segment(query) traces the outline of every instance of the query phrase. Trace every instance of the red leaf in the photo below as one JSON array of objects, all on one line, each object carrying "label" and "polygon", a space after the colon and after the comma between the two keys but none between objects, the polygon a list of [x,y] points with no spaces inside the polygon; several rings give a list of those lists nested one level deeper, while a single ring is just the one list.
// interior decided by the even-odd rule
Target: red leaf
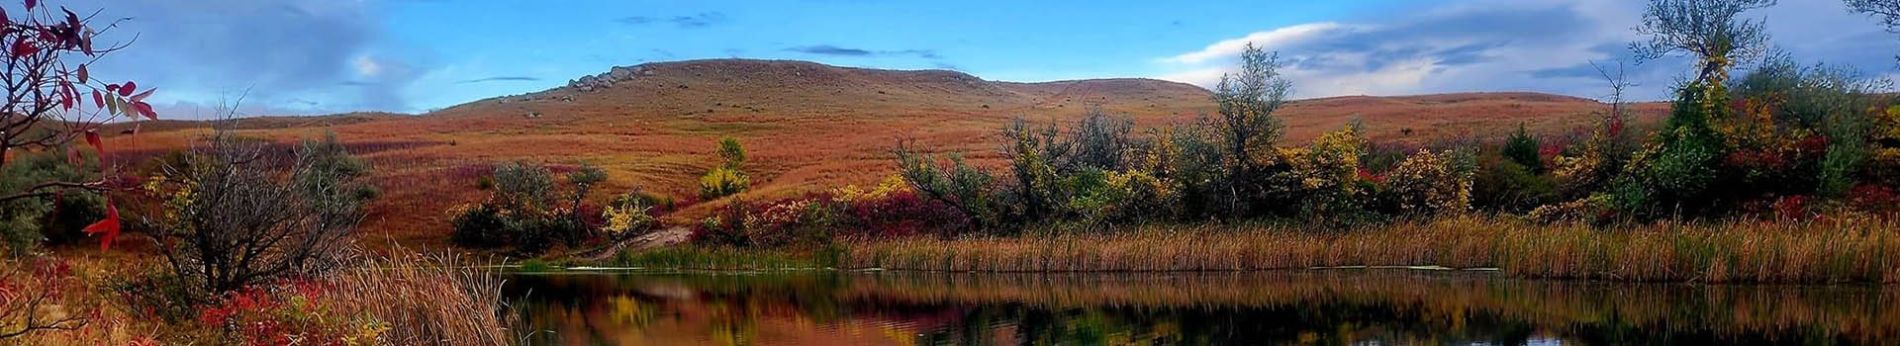
[{"label": "red leaf", "polygon": [[102,108],[106,106],[105,101],[102,94],[95,88],[92,92],[92,96],[97,106]]},{"label": "red leaf", "polygon": [[108,198],[106,204],[106,210],[107,214],[105,219],[94,223],[83,229],[83,233],[100,235],[101,240],[101,251],[109,250],[110,244],[114,241],[121,231],[119,214],[116,208]]},{"label": "red leaf", "polygon": [[99,134],[96,129],[92,129],[85,132],[85,139],[88,144],[92,146],[103,159],[104,153],[102,142]]},{"label": "red leaf", "polygon": [[24,4],[26,9],[30,11],[36,5],[37,1],[35,0],[25,0]]},{"label": "red leaf", "polygon": [[38,52],[38,47],[32,44],[30,40],[24,37],[20,38],[21,39],[16,40],[12,48],[12,52],[15,57],[26,57]]},{"label": "red leaf", "polygon": [[80,83],[82,84],[87,83],[89,79],[89,75],[88,70],[86,65],[80,64],[77,70],[77,75]]},{"label": "red leaf", "polygon": [[4,10],[5,9],[0,9],[0,23],[11,23],[9,19]]},{"label": "red leaf", "polygon": [[151,95],[157,89],[148,89],[143,92],[136,95],[132,96],[132,100],[136,102],[141,102],[147,97]]},{"label": "red leaf", "polygon": [[141,114],[152,120],[158,120],[157,115],[152,106],[145,102],[135,102],[133,105],[136,110]]},{"label": "red leaf", "polygon": [[135,91],[136,87],[136,83],[132,81],[127,81],[119,90],[120,96],[130,96]]}]

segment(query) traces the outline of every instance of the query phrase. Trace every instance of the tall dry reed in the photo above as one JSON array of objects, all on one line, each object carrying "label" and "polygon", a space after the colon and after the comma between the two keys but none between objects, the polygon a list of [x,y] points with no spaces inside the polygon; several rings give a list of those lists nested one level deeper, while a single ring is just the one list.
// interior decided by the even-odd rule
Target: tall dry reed
[{"label": "tall dry reed", "polygon": [[324,298],[344,312],[371,317],[386,324],[390,328],[381,335],[380,343],[399,345],[507,345],[518,341],[512,314],[504,314],[504,301],[501,291],[502,277],[495,272],[470,268],[461,258],[451,255],[425,255],[409,254],[366,260],[362,266],[341,271],[325,281],[330,285]]},{"label": "tall dry reed", "polygon": [[939,271],[1035,272],[1106,271],[1243,271],[1345,266],[1440,266],[1456,268],[1495,267],[1513,276],[1648,281],[1812,283],[1849,282],[1900,283],[1900,225],[1885,218],[1841,217],[1809,222],[1761,222],[1739,221],[1709,224],[1663,223],[1602,229],[1581,225],[1545,225],[1515,219],[1473,216],[1406,222],[1359,230],[1317,230],[1278,226],[1154,226],[1104,234],[1066,234],[1002,238],[934,239],[922,238],[866,242],[849,245],[847,267]]}]

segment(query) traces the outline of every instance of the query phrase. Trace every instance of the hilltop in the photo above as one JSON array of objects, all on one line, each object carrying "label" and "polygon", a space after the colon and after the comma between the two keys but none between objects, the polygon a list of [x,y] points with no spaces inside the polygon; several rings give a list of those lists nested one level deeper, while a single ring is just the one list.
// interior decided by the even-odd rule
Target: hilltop
[{"label": "hilltop", "polygon": [[[375,165],[384,196],[372,207],[368,233],[407,243],[445,240],[449,208],[479,199],[475,179],[496,161],[525,160],[565,165],[589,162],[610,170],[609,192],[635,187],[686,196],[698,175],[714,165],[712,150],[719,136],[735,136],[748,147],[755,190],[738,198],[763,199],[852,184],[869,184],[895,171],[889,152],[901,140],[913,140],[925,148],[964,152],[981,163],[996,160],[998,129],[1015,116],[1038,122],[1072,122],[1093,107],[1134,118],[1139,127],[1150,128],[1189,121],[1215,111],[1207,90],[1192,85],[1151,79],[1101,79],[1028,83],[991,81],[960,72],[939,70],[886,70],[832,66],[808,62],[724,59],[652,63],[617,68],[544,91],[484,99],[416,116],[370,114],[250,120],[244,134],[287,141],[332,131]],[[1355,119],[1363,120],[1371,137],[1388,141],[1422,141],[1448,136],[1501,133],[1522,123],[1545,132],[1565,131],[1585,124],[1609,107],[1594,100],[1536,93],[1466,93],[1396,97],[1338,97],[1291,102],[1281,114],[1288,127],[1287,141],[1303,141]],[[147,123],[139,136],[112,135],[114,155],[146,155],[183,146],[206,129],[202,122]],[[1641,104],[1646,119],[1658,118],[1667,104]]]}]

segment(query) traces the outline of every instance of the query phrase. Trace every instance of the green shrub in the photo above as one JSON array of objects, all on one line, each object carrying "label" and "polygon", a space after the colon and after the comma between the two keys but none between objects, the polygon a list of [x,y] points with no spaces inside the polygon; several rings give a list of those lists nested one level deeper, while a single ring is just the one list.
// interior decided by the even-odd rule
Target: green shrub
[{"label": "green shrub", "polygon": [[1521,123],[1519,129],[1506,140],[1500,151],[1501,155],[1534,174],[1543,174],[1544,168],[1540,154],[1541,146],[1538,138],[1529,134],[1524,124]]},{"label": "green shrub", "polygon": [[451,224],[453,229],[451,233],[451,241],[465,246],[482,247],[498,247],[513,243],[520,230],[514,228],[509,219],[505,218],[497,205],[484,203],[462,209],[454,214]]},{"label": "green shrub", "polygon": [[[1624,171],[1613,184],[1611,194],[1617,209],[1637,217],[1648,218],[1671,216],[1695,216],[1706,210],[1717,210],[1712,189],[1720,173],[1719,160],[1724,154],[1721,138],[1710,126],[1711,112],[1724,112],[1725,106],[1709,106],[1720,100],[1719,91],[1710,91],[1700,84],[1692,83],[1681,88],[1672,113],[1654,141],[1633,157]],[[1710,94],[1719,94],[1714,101],[1704,96]]]},{"label": "green shrub", "polygon": [[1514,161],[1503,157],[1490,157],[1483,160],[1473,182],[1472,199],[1474,207],[1485,210],[1519,213],[1528,212],[1542,205],[1556,201],[1557,194],[1555,182],[1545,176],[1538,175]]},{"label": "green shrub", "polygon": [[915,152],[901,144],[894,154],[899,162],[900,173],[913,189],[929,199],[935,200],[954,209],[965,218],[971,221],[978,231],[1000,231],[1007,222],[995,197],[993,182],[995,178],[987,172],[966,163],[961,155],[951,154],[948,159],[949,167],[942,167],[933,156]]},{"label": "green shrub", "polygon": [[[567,175],[565,193],[555,185],[553,175],[546,167],[526,162],[509,162],[497,165],[492,178],[494,185],[488,198],[477,205],[464,207],[457,212],[452,222],[451,240],[461,245],[475,247],[498,247],[511,246],[522,253],[539,253],[559,243],[575,246],[597,234],[585,219],[584,197],[592,186],[605,179],[605,173],[596,167],[585,165]],[[569,196],[557,202],[555,196],[561,192]]]},{"label": "green shrub", "polygon": [[[44,243],[64,243],[84,238],[83,228],[103,216],[103,200],[98,194],[85,191],[67,191],[60,193],[0,201],[0,249],[10,256],[19,256],[31,251]],[[85,182],[97,180],[96,160],[89,152],[83,158],[87,166],[74,166],[63,156],[48,152],[24,152],[0,168],[0,195],[11,195],[21,193],[34,186],[51,182]]]}]

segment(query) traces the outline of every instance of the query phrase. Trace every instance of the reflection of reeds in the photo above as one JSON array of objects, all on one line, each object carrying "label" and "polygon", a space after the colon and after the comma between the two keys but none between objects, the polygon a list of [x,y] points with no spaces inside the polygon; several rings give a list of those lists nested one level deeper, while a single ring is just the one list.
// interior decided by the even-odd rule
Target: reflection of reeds
[{"label": "reflection of reeds", "polygon": [[405,345],[439,344],[448,345],[507,345],[517,341],[507,328],[512,324],[501,315],[501,277],[493,273],[467,269],[454,257],[427,257],[419,255],[409,255],[380,260],[369,260],[364,266],[343,271],[325,282],[335,287],[323,297],[338,305],[341,310],[374,318],[391,328],[384,335],[385,341]]},{"label": "reflection of reeds", "polygon": [[1151,227],[1111,234],[1069,234],[1015,238],[913,239],[856,243],[847,257],[851,267],[941,271],[1053,272],[1076,271],[1241,271],[1365,265],[1437,265],[1451,267],[1497,267],[1514,276],[1652,281],[1817,283],[1822,282],[1900,282],[1900,225],[1881,219],[1845,218],[1803,223],[1658,224],[1601,230],[1579,225],[1543,225],[1501,218],[1464,217],[1401,223],[1370,229],[1328,232],[1267,227],[1199,226]]},{"label": "reflection of reeds", "polygon": [[905,273],[859,276],[841,293],[843,301],[936,305],[1023,305],[1054,310],[1114,307],[1143,309],[1216,308],[1266,308],[1313,309],[1317,306],[1383,307],[1407,312],[1448,331],[1466,327],[1459,321],[1481,314],[1527,323],[1544,330],[1584,333],[1594,330],[1646,330],[1654,334],[1708,332],[1720,339],[1748,338],[1838,340],[1872,344],[1900,340],[1900,316],[1888,312],[1900,310],[1900,293],[1863,286],[1742,286],[1560,282],[1498,278],[1481,274],[1430,274],[1343,272],[1274,272],[1264,273],[1121,274],[949,274]]}]

